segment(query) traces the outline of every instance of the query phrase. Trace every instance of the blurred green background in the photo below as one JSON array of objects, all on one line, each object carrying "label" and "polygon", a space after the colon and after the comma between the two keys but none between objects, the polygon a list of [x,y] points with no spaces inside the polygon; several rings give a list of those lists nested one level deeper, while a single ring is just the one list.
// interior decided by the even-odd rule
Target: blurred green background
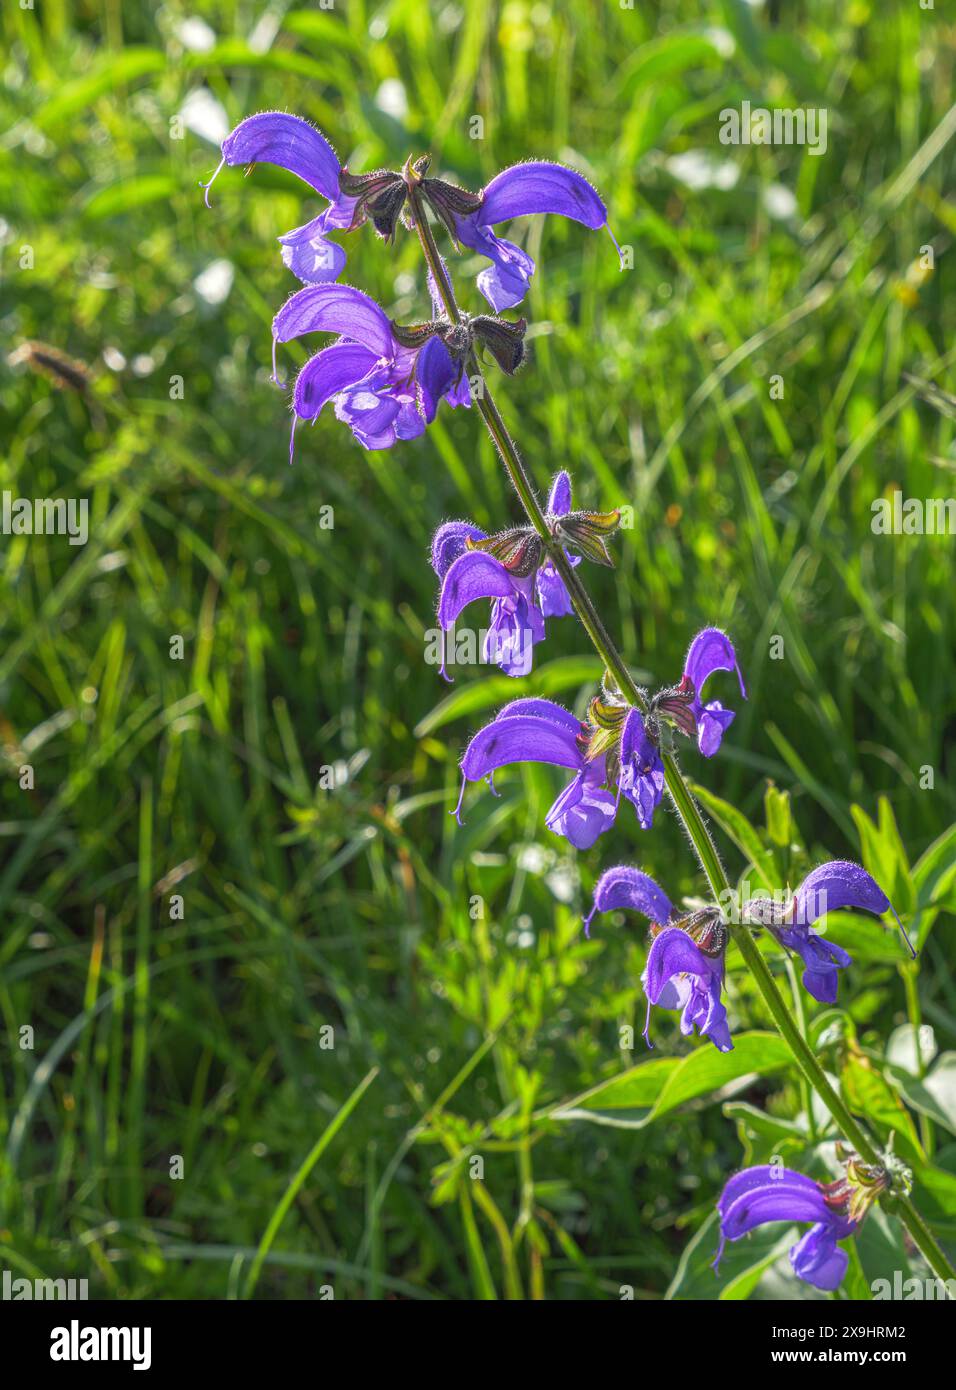
[{"label": "blurred green background", "polygon": [[[366,455],[328,410],[287,460],[288,404],[269,380],[271,316],[295,287],[274,239],[320,210],[295,178],[268,166],[222,172],[205,209],[201,192],[226,130],[254,111],[279,107],[314,120],[354,171],[396,165],[427,148],[446,175],[474,188],[527,156],[573,163],[600,188],[634,268],[621,274],[608,238],[553,217],[515,229],[540,265],[528,300],[530,365],[494,389],[539,489],[566,466],[583,506],[635,508],[612,573],[588,568],[587,583],[647,684],[676,680],[692,633],[713,622],[733,634],[751,695],[713,763],[687,749],[684,770],[705,785],[731,876],[768,864],[793,883],[821,856],[871,863],[923,942],[918,979],[893,935],[858,917],[833,934],[859,957],[841,991],[839,1064],[865,1057],[905,1022],[929,1022],[941,1047],[956,1040],[952,907],[956,798],[953,538],[874,536],[870,504],[883,494],[927,498],[954,492],[953,408],[903,375],[954,390],[953,19],[910,0],[606,3],[258,3],[43,3],[3,6],[0,158],[2,487],[17,496],[89,498],[90,543],[3,535],[0,571],[0,1003],[2,1018],[0,1264],[18,1274],[79,1275],[106,1297],[297,1297],[534,1297],[712,1297],[727,1281],[674,1273],[695,1232],[708,1260],[716,1241],[704,1225],[725,1175],[744,1162],[750,1104],[778,1118],[768,1152],[783,1151],[803,1100],[787,1071],[770,1066],[737,1100],[719,1089],[637,1129],[551,1118],[548,1109],[642,1061],[644,932],[635,917],[606,919],[587,944],[579,920],[602,868],[635,861],[677,897],[704,891],[689,848],[664,810],[648,835],[626,813],[592,851],[576,856],[542,826],[559,777],[533,766],[499,777],[500,801],[471,787],[462,830],[450,815],[462,744],[505,698],[540,691],[583,711],[600,671],[574,621],[554,621],[528,682],[463,668],[450,689],[422,659],[437,592],[426,549],[437,523],[461,515],[494,530],[519,516],[475,414],[444,410],[421,441]],[[347,276],[405,321],[428,313],[417,244],[403,232],[388,249],[366,229],[347,237]],[[742,103],[828,109],[828,152],[720,145],[719,111]],[[59,389],[23,360],[36,339],[87,364],[87,390]],[[730,1008],[737,1030],[770,1026],[731,955]],[[672,1015],[656,1013],[654,1063],[686,1054]],[[452,262],[464,308],[481,308],[470,253]],[[802,1293],[769,1262],[756,1296]],[[918,1137],[951,1173],[953,1138]],[[316,1159],[286,1211],[282,1196],[306,1159]],[[287,374],[305,359],[308,342],[281,351]],[[378,1068],[348,1115],[342,1104]]]}]

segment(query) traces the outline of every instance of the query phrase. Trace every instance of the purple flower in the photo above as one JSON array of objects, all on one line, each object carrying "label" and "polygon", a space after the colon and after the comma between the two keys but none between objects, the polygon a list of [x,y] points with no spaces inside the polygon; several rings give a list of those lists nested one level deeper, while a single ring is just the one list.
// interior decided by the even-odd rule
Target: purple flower
[{"label": "purple flower", "polygon": [[522,699],[509,704],[469,742],[461,763],[462,788],[455,814],[459,816],[466,782],[487,778],[493,790],[493,772],[510,763],[529,761],[544,762],[574,770],[575,776],[553,804],[545,819],[547,827],[581,849],[589,848],[613,823],[622,793],[633,803],[642,829],[649,829],[663,790],[664,774],[659,752],[647,737],[640,711],[621,705],[616,730],[594,728],[547,699]]},{"label": "purple flower", "polygon": [[[873,878],[859,865],[846,861],[832,861],[815,868],[801,883],[790,902],[780,907],[765,899],[752,900],[744,909],[745,920],[768,927],[783,946],[797,952],[804,962],[803,985],[818,1002],[832,1004],[837,1000],[838,971],[852,964],[852,958],[844,949],[823,939],[820,934],[811,930],[812,924],[832,910],[856,908],[879,915],[888,910],[895,912],[888,898]],[[909,948],[916,955],[897,916],[897,921]]]},{"label": "purple flower", "polygon": [[677,691],[691,696],[689,706],[695,725],[699,750],[705,757],[711,757],[718,751],[724,733],[735,717],[735,712],[725,708],[719,700],[703,704],[701,698],[703,687],[712,673],[718,670],[736,671],[742,697],[746,699],[746,691],[733,646],[726,634],[713,627],[701,630],[692,641],[686,657],[682,681]]},{"label": "purple flower", "polygon": [[723,980],[726,933],[716,909],[703,909],[681,918],[668,897],[654,880],[639,870],[620,865],[605,872],[596,885],[592,910],[585,919],[586,935],[595,914],[618,909],[636,910],[650,920],[653,939],[642,978],[648,1003],[644,1038],[649,1042],[650,1011],[652,1006],[681,1010],[680,1029],[685,1036],[692,1033],[695,1027],[723,1053],[733,1049],[726,1013],[720,999]]},{"label": "purple flower", "polygon": [[795,1171],[773,1165],[762,1165],[743,1170],[729,1178],[717,1203],[722,1237],[714,1264],[716,1270],[726,1241],[738,1239],[760,1225],[777,1221],[814,1223],[810,1229],[790,1250],[790,1263],[797,1277],[821,1290],[833,1291],[840,1285],[848,1266],[848,1255],[836,1242],[855,1233],[858,1225],[828,1203],[828,1194],[819,1183]]},{"label": "purple flower", "polygon": [[624,718],[616,762],[619,767],[618,782],[619,789],[634,805],[642,829],[651,829],[655,809],[662,799],[665,780],[663,765],[657,745],[649,736],[643,717],[636,708],[630,708]]},{"label": "purple flower", "polygon": [[454,219],[458,240],[488,258],[493,264],[479,274],[477,281],[480,291],[497,312],[518,304],[527,292],[535,267],[533,259],[516,245],[495,235],[492,229],[495,225],[529,214],[554,213],[596,229],[607,226],[607,210],[602,200],[588,181],[573,171],[555,163],[532,161],[503,170],[483,189],[481,205],[474,211],[456,215]]},{"label": "purple flower", "polygon": [[319,284],[336,280],[346,265],[346,254],[340,245],[327,240],[326,232],[336,229],[351,229],[355,224],[357,198],[342,195],[339,184],[340,164],[330,142],[304,119],[281,112],[265,112],[249,117],[238,125],[223,142],[221,162],[204,188],[207,206],[210,187],[224,165],[274,164],[295,174],[331,204],[319,216],[279,238],[284,263],[306,284]]},{"label": "purple flower", "polygon": [[[545,638],[545,618],[570,615],[573,611],[567,589],[533,528],[516,528],[492,537],[464,520],[442,524],[433,538],[431,564],[442,582],[437,615],[444,634],[452,627],[462,610],[476,599],[492,598],[491,623],[484,642],[483,660],[498,664],[508,676],[525,676],[532,668],[532,646]],[[554,480],[546,509],[550,519],[569,514],[571,505],[571,484],[567,472],[560,472]],[[570,564],[579,564],[579,557],[568,556]],[[447,679],[443,651],[441,674]]]},{"label": "purple flower", "polygon": [[546,816],[546,825],[580,849],[588,849],[614,821],[617,799],[601,787],[607,778],[603,755],[589,763],[585,758],[579,741],[582,725],[571,713],[549,700],[530,698],[514,701],[503,708],[494,721],[476,734],[467,747],[461,763],[462,788],[455,814],[459,817],[466,782],[487,778],[493,791],[493,774],[499,768],[511,763],[528,761],[543,762],[571,769],[576,775],[556,800]]},{"label": "purple flower", "polygon": [[402,346],[386,313],[368,296],[351,286],[317,285],[295,292],[275,317],[273,325],[273,375],[275,380],[275,345],[316,331],[340,334],[335,343],[315,354],[302,368],[296,380],[293,397],[293,443],[296,420],[314,421],[328,402],[334,399],[336,417],[348,425],[356,438],[367,449],[389,448],[399,439],[417,438],[433,419],[442,396],[451,404],[468,403],[461,393],[458,372],[446,347],[437,337],[430,337],[417,347]]}]

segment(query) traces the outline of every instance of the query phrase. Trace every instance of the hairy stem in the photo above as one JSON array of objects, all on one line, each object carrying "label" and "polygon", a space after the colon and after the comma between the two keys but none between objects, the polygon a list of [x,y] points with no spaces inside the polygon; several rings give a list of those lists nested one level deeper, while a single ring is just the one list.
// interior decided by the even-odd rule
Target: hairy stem
[{"label": "hairy stem", "polygon": [[[576,571],[568,562],[562,546],[554,544],[544,513],[513,440],[488,387],[474,352],[465,364],[471,378],[480,384],[471,395],[494,443],[526,515],[547,548],[550,559],[565,584],[573,606],[594,647],[621,692],[631,704],[645,712],[646,703]],[[881,1161],[878,1149],[831,1085],[821,1065],[800,1031],[748,927],[731,923],[730,932],[781,1035],[788,1044],[803,1078],[815,1091],[846,1139],[866,1162],[876,1165]],[[718,904],[724,906],[732,889],[700,809],[683,777],[673,753],[661,750],[667,790]],[[453,287],[439,252],[419,194],[412,183],[408,196],[414,222],[424,256],[450,320],[456,324],[462,320]],[[909,1198],[894,1198],[894,1208],[934,1272],[943,1280],[956,1279],[955,1271]]]}]

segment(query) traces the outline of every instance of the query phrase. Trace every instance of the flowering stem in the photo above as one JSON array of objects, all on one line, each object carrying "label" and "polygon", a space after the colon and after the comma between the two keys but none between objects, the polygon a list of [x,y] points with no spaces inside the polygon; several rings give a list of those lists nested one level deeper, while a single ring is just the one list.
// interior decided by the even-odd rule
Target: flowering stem
[{"label": "flowering stem", "polygon": [[[465,363],[470,375],[481,383],[471,397],[487,428],[522,505],[568,591],[573,606],[592,643],[621,692],[631,704],[645,713],[647,704],[576,571],[568,562],[562,546],[555,544],[542,509],[513,440],[488,387],[473,350]],[[878,1166],[880,1154],[833,1087],[793,1018],[748,927],[730,923],[730,931],[782,1036],[789,1046],[802,1075],[818,1095],[841,1131],[864,1161]],[[731,886],[705,821],[672,752],[661,750],[667,791],[690,840],[718,905],[726,902]],[[458,323],[462,320],[453,287],[442,260],[418,190],[411,183],[408,196],[416,233],[450,322]],[[942,1279],[956,1278],[954,1271],[909,1198],[895,1198],[895,1209],[934,1272]]]}]

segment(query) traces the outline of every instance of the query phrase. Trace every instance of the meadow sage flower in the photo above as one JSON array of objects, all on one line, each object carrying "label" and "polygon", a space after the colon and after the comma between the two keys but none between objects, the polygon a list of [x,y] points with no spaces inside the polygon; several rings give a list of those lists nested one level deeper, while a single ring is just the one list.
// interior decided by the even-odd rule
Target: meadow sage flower
[{"label": "meadow sage flower", "polygon": [[[533,526],[518,527],[490,536],[467,521],[443,523],[433,538],[431,564],[442,583],[438,606],[438,619],[444,634],[452,627],[462,610],[477,599],[492,598],[491,625],[485,637],[483,660],[498,664],[508,676],[525,676],[532,668],[532,646],[545,638],[545,618],[571,615],[573,610],[565,584]],[[546,518],[555,536],[581,546],[590,555],[592,544],[600,547],[605,563],[610,563],[602,538],[617,524],[619,513],[571,513],[571,480],[564,470],[555,477],[548,499]],[[565,553],[569,563],[575,567],[581,558]],[[447,679],[443,653],[442,674]]]},{"label": "meadow sage flower", "polygon": [[[648,830],[663,792],[664,773],[658,750],[647,737],[641,714],[636,708],[626,707],[613,730],[601,729],[581,720],[550,700],[533,698],[513,701],[471,739],[461,762],[462,788],[455,814],[459,817],[466,782],[487,778],[493,790],[493,773],[500,767],[516,762],[537,761],[567,768],[576,774],[549,810],[544,822],[552,831],[567,838],[576,848],[587,849],[613,824],[622,794],[633,803],[640,826]],[[592,700],[591,711],[601,702]]]},{"label": "meadow sage flower", "polygon": [[658,884],[641,870],[621,865],[605,872],[596,885],[592,908],[585,920],[586,935],[595,914],[620,909],[635,910],[649,919],[653,936],[642,978],[648,1003],[644,1035],[648,1045],[651,1006],[681,1010],[680,1029],[685,1036],[696,1030],[723,1052],[734,1049],[721,997],[724,972],[724,954],[727,936],[717,909],[705,909],[681,915]]},{"label": "meadow sage flower", "polygon": [[346,252],[336,243],[328,240],[326,234],[332,230],[351,230],[356,224],[358,199],[343,192],[340,186],[340,164],[331,144],[317,129],[299,117],[280,112],[263,112],[243,120],[223,141],[221,162],[204,188],[207,206],[210,188],[223,166],[273,164],[294,173],[327,201],[330,205],[315,218],[279,238],[284,263],[305,284],[318,284],[337,280],[346,263]]},{"label": "meadow sage flower", "polygon": [[791,1265],[798,1278],[821,1290],[832,1291],[839,1287],[847,1271],[848,1255],[836,1242],[855,1233],[859,1222],[848,1218],[843,1193],[833,1194],[834,1185],[823,1185],[798,1172],[776,1165],[760,1165],[741,1171],[728,1180],[717,1203],[720,1222],[721,1240],[714,1266],[716,1270],[727,1240],[737,1240],[760,1225],[770,1222],[812,1222],[811,1228],[789,1251]]},{"label": "meadow sage flower", "polygon": [[434,418],[442,397],[452,405],[469,403],[467,388],[447,348],[437,335],[422,339],[416,347],[405,346],[388,316],[367,294],[345,285],[317,285],[295,292],[275,317],[273,325],[273,374],[275,379],[275,346],[314,331],[340,334],[335,343],[313,355],[298,374],[293,395],[293,443],[296,420],[314,421],[328,402],[334,400],[336,417],[348,425],[358,441],[367,449],[389,448],[398,439],[415,439]]},{"label": "meadow sage flower", "polygon": [[489,259],[493,264],[478,275],[477,282],[480,291],[497,312],[520,303],[529,287],[536,266],[531,256],[513,243],[498,237],[491,229],[496,225],[530,214],[556,214],[576,221],[591,229],[608,228],[607,209],[592,185],[579,174],[559,164],[540,161],[529,161],[509,168],[498,174],[481,192],[479,206],[473,211],[454,214],[457,240]]},{"label": "meadow sage flower", "polygon": [[724,670],[737,673],[742,697],[746,699],[746,691],[733,646],[726,634],[711,626],[700,631],[691,642],[685,661],[681,683],[657,693],[650,701],[649,722],[653,731],[661,718],[665,718],[689,738],[696,737],[700,753],[709,758],[718,751],[725,732],[735,717],[735,711],[725,708],[718,699],[704,704],[701,698],[704,685],[715,671]]},{"label": "meadow sage flower", "polygon": [[878,915],[892,910],[914,959],[916,954],[889,899],[876,882],[860,865],[847,861],[830,861],[813,870],[803,881],[788,902],[781,904],[765,898],[754,898],[743,906],[742,919],[750,925],[765,926],[784,947],[795,951],[802,959],[805,967],[802,978],[804,987],[819,1002],[833,1004],[837,1000],[838,972],[853,962],[847,951],[811,930],[813,923],[825,917],[828,911],[854,907]]},{"label": "meadow sage flower", "polygon": [[550,700],[528,698],[514,701],[504,707],[493,722],[481,730],[470,742],[461,762],[462,787],[455,813],[460,822],[460,812],[466,781],[487,778],[492,789],[494,770],[511,763],[529,761],[545,762],[572,770],[576,775],[553,804],[544,820],[549,829],[565,837],[579,849],[589,848],[614,821],[618,798],[602,788],[607,776],[603,756],[589,762],[585,758],[580,739],[582,724],[575,716]]}]

